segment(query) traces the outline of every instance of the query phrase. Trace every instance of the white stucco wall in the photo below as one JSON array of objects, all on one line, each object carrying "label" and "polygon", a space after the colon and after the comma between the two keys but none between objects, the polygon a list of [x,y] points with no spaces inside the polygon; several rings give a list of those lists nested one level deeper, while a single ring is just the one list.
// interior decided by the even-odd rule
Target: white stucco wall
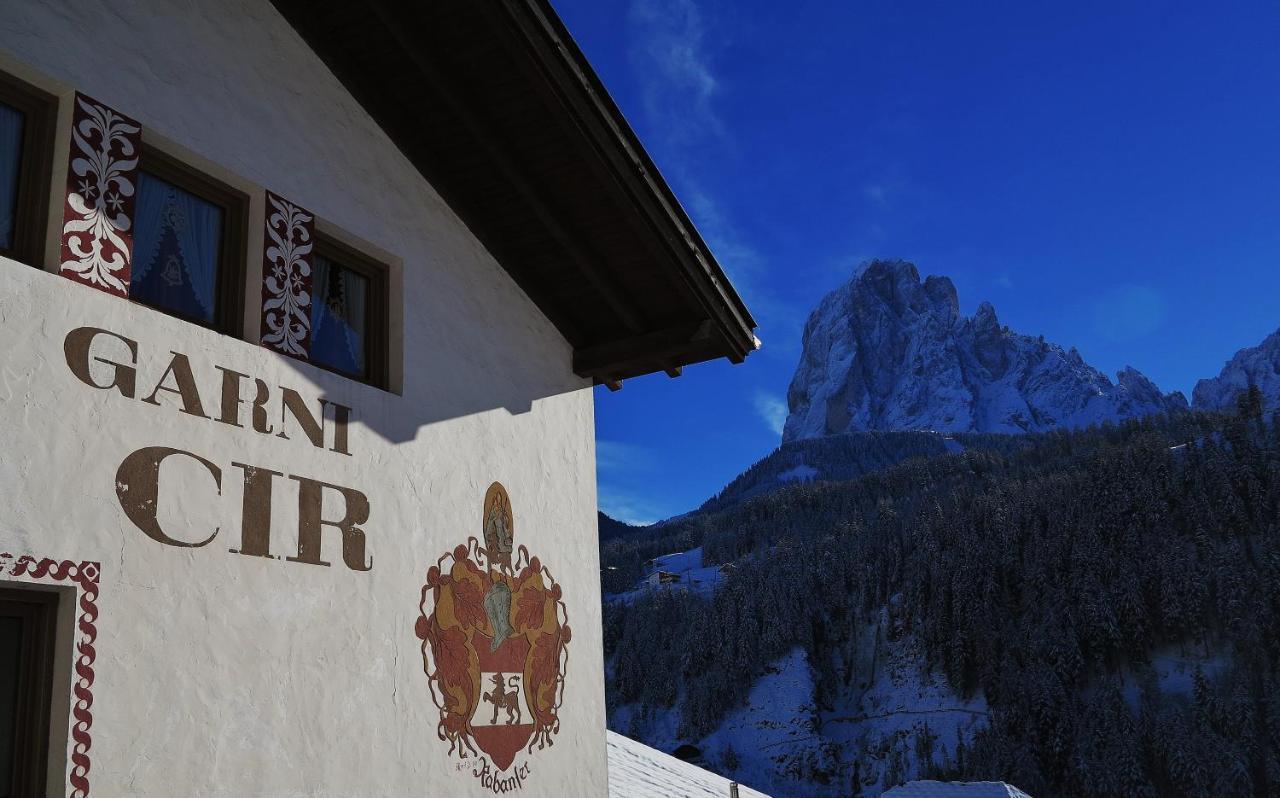
[{"label": "white stucco wall", "polygon": [[[590,385],[570,373],[570,347],[266,1],[4,2],[0,11],[0,58],[59,92],[79,90],[139,120],[152,140],[174,144],[248,184],[270,189],[315,211],[324,226],[370,244],[403,268],[403,351],[401,395],[371,388],[12,261],[0,259],[0,492],[0,552],[101,563],[90,780],[94,796],[337,796],[492,795],[435,735],[439,714],[430,697],[414,626],[426,570],[440,555],[481,532],[481,502],[490,482],[503,482],[513,502],[516,542],[539,556],[562,587],[573,636],[556,745],[523,758],[530,768],[520,795],[601,796],[607,793],[592,406]],[[279,422],[279,386],[354,408],[349,456],[316,449],[299,434],[286,440],[179,413],[171,393],[156,407],[81,383],[64,362],[63,337],[83,325],[102,328],[139,342],[138,395],[149,394],[175,350],[189,356],[209,416],[217,414],[221,366],[265,380],[274,393],[269,408]],[[274,480],[271,560],[228,553],[239,544],[242,474],[233,461],[356,488],[372,505],[366,531],[372,571],[344,568],[336,534],[325,532],[324,567],[284,561],[296,549],[297,485],[286,477]],[[115,470],[129,453],[146,446],[169,446],[200,455],[224,470],[221,497],[199,464],[172,460],[161,470],[159,518],[173,537],[195,541],[221,530],[206,547],[176,548],[151,540],[127,520],[116,497]],[[68,794],[62,752],[56,752],[63,780],[49,794]]]}]

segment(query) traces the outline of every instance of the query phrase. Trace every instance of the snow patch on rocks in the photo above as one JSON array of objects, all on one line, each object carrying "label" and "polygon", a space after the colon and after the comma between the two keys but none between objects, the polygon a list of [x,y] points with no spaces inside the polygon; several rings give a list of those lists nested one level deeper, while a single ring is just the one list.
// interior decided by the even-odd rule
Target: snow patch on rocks
[{"label": "snow patch on rocks", "polygon": [[1182,394],[1164,394],[1135,368],[1122,369],[1115,382],[1083,360],[1079,353],[1035,337],[1014,332],[1001,324],[992,305],[984,302],[972,317],[962,316],[955,287],[947,277],[930,276],[922,281],[915,265],[900,261],[874,261],[821,301],[805,326],[802,355],[788,392],[789,415],[784,430],[784,442],[863,430],[917,430],[1019,433],[1086,426],[1188,406]]},{"label": "snow patch on rocks", "polygon": [[1193,406],[1198,410],[1235,410],[1237,396],[1254,384],[1262,391],[1265,411],[1272,412],[1280,409],[1280,329],[1261,342],[1258,346],[1241,349],[1226,364],[1217,377],[1198,381],[1193,391]]}]

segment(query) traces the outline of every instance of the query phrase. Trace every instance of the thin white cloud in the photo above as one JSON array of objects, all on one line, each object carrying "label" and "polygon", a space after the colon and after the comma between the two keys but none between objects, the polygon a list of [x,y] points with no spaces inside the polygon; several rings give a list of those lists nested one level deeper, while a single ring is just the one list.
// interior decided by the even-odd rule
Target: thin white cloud
[{"label": "thin white cloud", "polygon": [[655,128],[676,143],[688,143],[706,135],[723,136],[726,130],[713,108],[712,101],[720,85],[710,66],[704,40],[704,28],[701,11],[693,0],[632,0],[628,21],[632,30],[630,56],[641,87],[645,111]]},{"label": "thin white cloud", "polygon": [[631,525],[646,526],[670,516],[650,501],[603,481],[598,487],[598,506],[602,512],[614,519]]},{"label": "thin white cloud", "polygon": [[651,466],[655,462],[652,454],[646,447],[610,440],[597,440],[596,447],[597,471],[602,473],[606,472],[613,473],[624,471],[633,471],[643,470]]},{"label": "thin white cloud", "polygon": [[777,435],[782,436],[788,412],[787,405],[781,398],[763,391],[758,391],[753,398],[754,409],[767,426]]},{"label": "thin white cloud", "polygon": [[998,287],[1004,289],[1009,289],[1013,288],[1014,284],[1013,280],[1007,275],[1003,274],[994,278],[993,283]]},{"label": "thin white cloud", "polygon": [[632,69],[641,91],[644,129],[651,134],[659,163],[703,238],[759,323],[766,356],[792,359],[797,353],[806,309],[783,300],[768,284],[769,263],[734,222],[721,199],[704,189],[705,159],[731,157],[733,141],[716,105],[724,84],[715,72],[706,31],[713,28],[696,0],[631,0],[628,18],[629,53]]},{"label": "thin white cloud", "polygon": [[654,485],[658,459],[653,451],[641,445],[605,439],[596,441],[598,500],[599,509],[616,520],[635,525],[647,525],[668,516],[658,502],[636,491]]}]

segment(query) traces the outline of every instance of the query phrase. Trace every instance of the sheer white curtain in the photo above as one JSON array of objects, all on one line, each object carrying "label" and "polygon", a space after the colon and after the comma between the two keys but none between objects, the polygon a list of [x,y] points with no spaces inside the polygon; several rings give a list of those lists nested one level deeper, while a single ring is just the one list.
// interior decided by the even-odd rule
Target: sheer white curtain
[{"label": "sheer white curtain", "polygon": [[311,359],[318,362],[351,374],[363,375],[365,371],[364,341],[368,296],[368,279],[320,255],[315,255],[314,260],[313,279]]},{"label": "sheer white curtain", "polygon": [[202,305],[206,316],[213,316],[216,300],[217,272],[222,220],[222,209],[191,194],[178,189],[174,197],[175,205],[185,218],[185,223],[177,228],[177,236],[183,255],[183,261],[198,302]]},{"label": "sheer white curtain", "polygon": [[368,279],[344,268],[342,275],[346,300],[345,306],[347,318],[347,347],[352,359],[358,366],[358,370],[363,372],[365,367],[364,358],[364,336],[367,330],[366,323],[368,288]]},{"label": "sheer white curtain", "polygon": [[[139,172],[134,231],[134,258],[131,282],[140,298],[188,315],[212,320],[216,305],[217,273],[223,216],[221,208],[146,172]],[[176,283],[161,274],[175,257],[182,274]]]},{"label": "sheer white curtain", "polygon": [[138,174],[135,211],[133,264],[131,270],[131,283],[138,283],[145,280],[153,267],[162,268],[157,262],[161,243],[162,217],[168,202],[168,184],[143,172]]}]

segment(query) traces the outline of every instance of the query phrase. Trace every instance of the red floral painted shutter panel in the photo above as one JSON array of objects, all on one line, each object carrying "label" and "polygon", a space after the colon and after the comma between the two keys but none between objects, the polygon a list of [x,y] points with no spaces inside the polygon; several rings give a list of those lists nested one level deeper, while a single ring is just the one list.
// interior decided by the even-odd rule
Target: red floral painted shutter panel
[{"label": "red floral painted shutter panel", "polygon": [[120,296],[128,296],[133,244],[133,220],[141,124],[78,92],[75,97],[61,241],[60,271],[64,276]]},{"label": "red floral painted shutter panel", "polygon": [[261,342],[263,346],[300,359],[309,359],[312,289],[312,254],[314,234],[314,214],[268,191],[266,197],[265,241],[263,274]]}]

